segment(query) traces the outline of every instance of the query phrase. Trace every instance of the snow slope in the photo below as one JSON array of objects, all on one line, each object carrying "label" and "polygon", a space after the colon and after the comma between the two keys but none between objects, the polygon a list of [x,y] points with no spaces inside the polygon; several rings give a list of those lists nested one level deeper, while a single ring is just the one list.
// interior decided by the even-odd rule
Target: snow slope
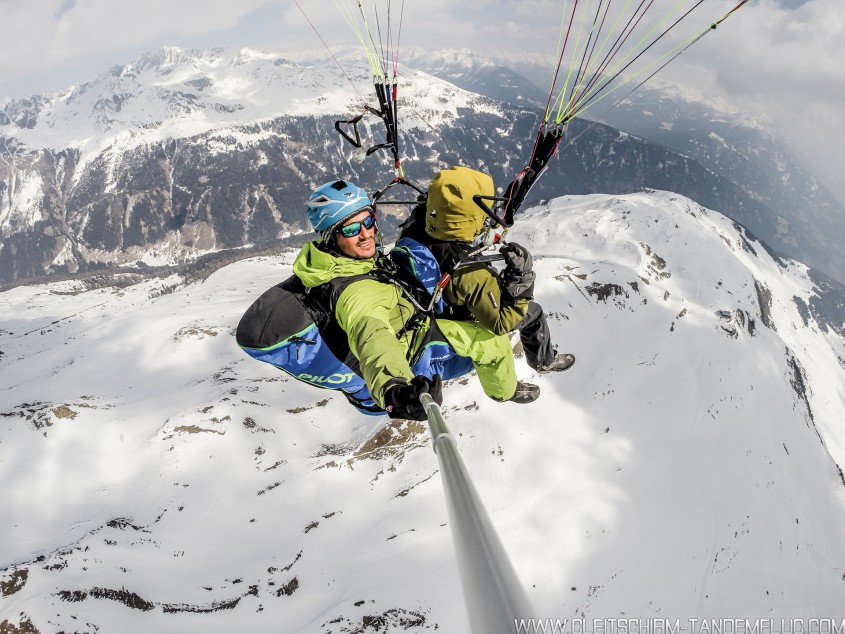
[{"label": "snow slope", "polygon": [[[234,327],[254,297],[289,274],[294,252],[227,265],[202,283],[185,285],[176,277],[123,288],[85,289],[79,281],[18,288],[0,294],[0,588],[0,622],[28,623],[40,632],[468,632],[435,454],[422,424],[394,425],[355,413],[340,397],[294,381],[245,356],[234,344]],[[803,265],[777,261],[728,219],[671,193],[561,198],[525,213],[510,235],[535,253],[539,299],[547,310],[554,338],[579,360],[567,373],[538,377],[518,358],[517,373],[542,385],[543,396],[533,405],[497,404],[485,398],[474,376],[449,383],[443,408],[460,450],[535,609],[540,618],[845,618],[845,482],[838,465],[845,464],[845,341],[833,331],[801,318],[794,297],[807,301],[813,289]]]},{"label": "snow slope", "polygon": [[[288,57],[249,49],[191,50],[168,46],[157,52],[145,54],[132,63],[115,67],[90,82],[70,87],[66,90],[8,104],[0,114],[0,135],[32,149],[78,149],[83,163],[106,150],[116,154],[141,145],[154,144],[222,129],[248,144],[250,135],[236,128],[250,125],[254,136],[260,134],[261,122],[278,117],[334,115],[348,117],[361,112],[365,103],[374,101],[372,71],[358,53],[339,57],[342,68],[332,59],[294,61]],[[400,67],[404,128],[427,128],[455,118],[459,109],[472,106],[483,111],[497,108],[495,102],[419,71]]]}]

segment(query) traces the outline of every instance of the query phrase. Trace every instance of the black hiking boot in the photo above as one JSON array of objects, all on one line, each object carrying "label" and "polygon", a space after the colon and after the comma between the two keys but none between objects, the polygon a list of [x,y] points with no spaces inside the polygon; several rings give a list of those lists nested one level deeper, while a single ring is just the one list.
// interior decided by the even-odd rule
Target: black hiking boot
[{"label": "black hiking boot", "polygon": [[569,368],[575,363],[575,359],[574,355],[567,353],[562,353],[560,354],[556,354],[552,362],[537,369],[537,372],[541,374],[558,371],[563,371]]},{"label": "black hiking boot", "polygon": [[515,393],[508,401],[523,404],[530,403],[538,399],[540,395],[540,390],[539,386],[526,382],[518,381]]}]

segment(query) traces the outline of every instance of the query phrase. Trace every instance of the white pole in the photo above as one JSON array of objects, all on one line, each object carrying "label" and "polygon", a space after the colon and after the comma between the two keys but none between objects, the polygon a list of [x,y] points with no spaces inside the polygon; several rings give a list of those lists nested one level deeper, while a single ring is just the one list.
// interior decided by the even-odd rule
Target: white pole
[{"label": "white pole", "polygon": [[439,460],[441,476],[446,495],[450,524],[473,634],[512,634],[516,631],[515,620],[526,619],[532,616],[529,602],[458,452],[456,441],[447,427],[438,404],[425,392],[420,399],[426,411],[435,452]]}]

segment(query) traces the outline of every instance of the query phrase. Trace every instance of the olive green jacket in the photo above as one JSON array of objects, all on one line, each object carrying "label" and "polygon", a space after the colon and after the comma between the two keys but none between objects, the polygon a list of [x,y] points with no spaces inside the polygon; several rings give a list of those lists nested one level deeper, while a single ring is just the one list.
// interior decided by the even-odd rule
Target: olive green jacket
[{"label": "olive green jacket", "polygon": [[497,272],[488,264],[480,263],[460,268],[456,271],[443,293],[443,297],[448,304],[458,307],[465,306],[479,324],[497,335],[503,335],[513,330],[527,314],[529,299],[514,300],[503,293]]},{"label": "olive green jacket", "polygon": [[[416,310],[398,286],[371,278],[364,278],[353,282],[340,293],[334,308],[334,316],[341,328],[347,333],[350,349],[359,362],[362,375],[377,403],[384,408],[384,391],[397,380],[410,381],[414,376],[410,366],[423,346],[428,324],[415,331],[396,336]],[[471,358],[486,394],[497,400],[508,400],[516,390],[516,377],[509,339],[503,335],[496,335],[474,323],[438,319],[437,324],[441,332],[459,355]],[[318,248],[318,241],[303,246],[294,263],[293,271],[306,287],[316,287],[337,278],[368,274],[375,267],[375,259],[358,260],[328,253]]]},{"label": "olive green jacket", "polygon": [[[415,210],[415,221],[403,233],[429,246],[446,243],[469,246],[482,229],[487,218],[486,214],[473,198],[475,194],[494,196],[494,184],[490,175],[462,166],[454,166],[437,173],[430,183],[425,209]],[[497,271],[490,264],[480,264],[464,267],[456,271],[443,293],[444,300],[454,308],[466,307],[478,323],[496,334],[505,334],[513,330],[527,314],[529,300],[503,297]]]}]

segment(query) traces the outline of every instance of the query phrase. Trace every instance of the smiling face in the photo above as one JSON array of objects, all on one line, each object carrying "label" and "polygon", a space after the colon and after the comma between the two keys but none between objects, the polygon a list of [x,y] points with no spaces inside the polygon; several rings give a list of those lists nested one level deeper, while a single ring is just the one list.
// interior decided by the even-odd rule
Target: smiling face
[{"label": "smiling face", "polygon": [[[360,226],[360,233],[351,237],[344,236],[339,230],[335,233],[335,237],[338,247],[343,254],[349,257],[357,259],[365,259],[374,257],[376,253],[376,241],[375,239],[376,227],[375,223],[368,230],[362,223]],[[342,225],[345,227],[357,222],[359,223],[372,214],[372,210],[366,209],[351,217]]]}]

